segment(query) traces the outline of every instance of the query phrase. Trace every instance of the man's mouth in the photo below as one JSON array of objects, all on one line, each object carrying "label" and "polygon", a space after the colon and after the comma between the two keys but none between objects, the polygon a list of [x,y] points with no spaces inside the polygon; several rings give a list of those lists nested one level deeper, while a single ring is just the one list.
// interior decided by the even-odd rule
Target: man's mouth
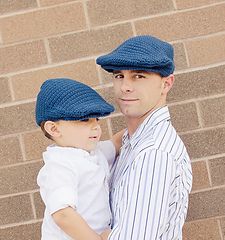
[{"label": "man's mouth", "polygon": [[130,103],[138,101],[140,99],[132,98],[119,98],[120,101],[125,102],[130,102]]}]

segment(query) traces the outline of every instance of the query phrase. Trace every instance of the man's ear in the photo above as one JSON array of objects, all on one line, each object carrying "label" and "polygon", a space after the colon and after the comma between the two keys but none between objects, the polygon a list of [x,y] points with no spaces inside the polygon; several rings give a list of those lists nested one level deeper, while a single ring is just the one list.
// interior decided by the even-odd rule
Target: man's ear
[{"label": "man's ear", "polygon": [[168,76],[163,78],[164,83],[163,94],[167,94],[169,92],[173,85],[174,81],[174,76],[175,75],[171,74]]},{"label": "man's ear", "polygon": [[62,135],[61,134],[58,127],[57,123],[52,121],[46,121],[44,125],[44,128],[47,133],[54,138],[54,137],[58,137]]}]

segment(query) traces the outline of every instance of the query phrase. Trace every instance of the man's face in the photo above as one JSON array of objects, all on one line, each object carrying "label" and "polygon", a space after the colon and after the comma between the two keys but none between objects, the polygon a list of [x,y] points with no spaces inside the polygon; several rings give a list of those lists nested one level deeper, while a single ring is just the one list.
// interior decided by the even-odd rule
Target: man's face
[{"label": "man's face", "polygon": [[122,113],[128,118],[140,118],[146,115],[154,110],[159,107],[165,104],[166,95],[164,91],[165,78],[161,77],[159,74],[142,71],[124,70],[119,71],[114,71],[113,76],[113,81],[114,89],[116,100],[120,108]]}]

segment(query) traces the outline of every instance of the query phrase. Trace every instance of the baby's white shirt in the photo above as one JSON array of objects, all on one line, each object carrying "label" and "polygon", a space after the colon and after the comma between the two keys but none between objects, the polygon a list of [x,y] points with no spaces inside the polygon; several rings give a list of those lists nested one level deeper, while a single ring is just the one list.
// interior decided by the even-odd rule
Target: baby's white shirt
[{"label": "baby's white shirt", "polygon": [[102,141],[98,143],[96,150],[90,153],[84,150],[70,147],[61,147],[53,145],[49,146],[43,154],[44,165],[39,172],[37,179],[37,182],[40,188],[40,193],[46,207],[42,227],[42,240],[67,240],[71,238],[60,229],[55,223],[51,215],[52,214],[59,210],[69,206],[73,208],[82,216],[92,229],[99,233],[105,230],[110,225],[111,213],[110,214],[108,185],[109,171],[109,165],[114,161],[116,152],[113,143],[110,141]]}]

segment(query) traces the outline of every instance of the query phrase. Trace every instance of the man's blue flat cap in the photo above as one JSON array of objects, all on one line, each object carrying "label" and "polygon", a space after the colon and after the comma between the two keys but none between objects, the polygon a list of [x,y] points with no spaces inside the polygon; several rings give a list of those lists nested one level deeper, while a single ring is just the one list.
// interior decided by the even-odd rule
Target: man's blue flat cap
[{"label": "man's blue flat cap", "polygon": [[105,70],[109,72],[112,72],[116,70],[141,70],[158,73],[164,77],[168,76],[174,72],[174,51],[172,45],[168,43],[154,37],[147,35],[139,36],[133,37],[129,39],[124,42],[118,47],[110,53],[99,57],[96,62]]},{"label": "man's blue flat cap", "polygon": [[39,126],[42,121],[52,120],[50,121],[65,120],[82,120],[90,118],[96,118],[106,116],[114,111],[114,107],[108,103],[94,90],[90,87],[80,82],[70,79],[60,78],[55,79],[50,79],[45,81],[42,85],[39,93],[37,97],[36,108],[36,121]]}]

